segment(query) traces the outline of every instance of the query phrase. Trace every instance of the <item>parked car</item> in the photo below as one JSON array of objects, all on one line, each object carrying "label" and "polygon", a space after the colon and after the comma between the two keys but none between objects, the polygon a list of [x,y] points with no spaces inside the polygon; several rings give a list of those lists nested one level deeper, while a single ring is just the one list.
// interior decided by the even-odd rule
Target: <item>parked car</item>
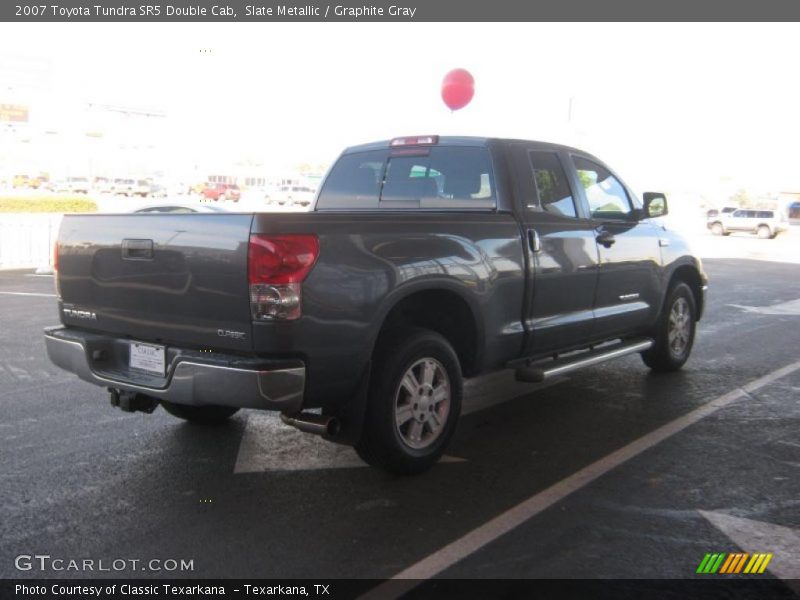
[{"label": "parked car", "polygon": [[315,190],[309,187],[300,185],[288,185],[286,186],[281,186],[275,194],[270,199],[280,205],[294,205],[306,207],[310,205],[313,201],[315,196]]},{"label": "parked car", "polygon": [[31,189],[38,189],[41,187],[46,187],[49,181],[48,175],[40,175],[32,177],[24,174],[13,175],[11,182],[14,189],[24,188]]},{"label": "parked car", "polygon": [[609,167],[591,154],[560,145],[505,139],[426,136],[399,138],[345,149],[327,176],[309,213],[111,214],[65,215],[56,246],[58,308],[61,325],[45,330],[46,349],[53,363],[110,392],[111,403],[124,410],[151,412],[160,405],[173,416],[199,423],[221,422],[243,407],[280,412],[285,424],[353,446],[366,462],[400,474],[420,473],[443,456],[461,409],[463,378],[505,368],[514,369],[519,380],[534,382],[637,352],[653,371],[676,371],[688,360],[705,303],[706,274],[682,237],[659,219],[669,210],[663,194],[647,193],[641,202]]},{"label": "parked car", "polygon": [[90,189],[89,180],[85,177],[68,177],[65,179],[56,181],[50,184],[51,191],[59,193],[77,193],[88,194]]},{"label": "parked car", "polygon": [[202,197],[204,191],[209,184],[205,182],[199,182],[201,183],[190,184],[187,191],[189,195],[201,195]]},{"label": "parked car", "polygon": [[166,198],[168,194],[167,189],[164,185],[157,183],[151,183],[150,186],[149,197],[154,198]]},{"label": "parked car", "polygon": [[136,179],[116,178],[112,180],[109,190],[109,193],[116,195],[133,196],[137,188]]},{"label": "parked car", "polygon": [[716,218],[710,220],[707,226],[714,235],[728,235],[733,232],[746,232],[755,234],[762,239],[768,239],[773,238],[782,232],[788,230],[788,221],[785,215],[780,211],[760,209],[738,209],[728,214],[721,214]]},{"label": "parked car", "polygon": [[132,185],[130,194],[134,196],[138,196],[144,198],[149,196],[151,192],[151,181],[146,179],[136,179]]},{"label": "parked car", "polygon": [[192,213],[226,212],[225,208],[221,205],[203,204],[191,204],[171,203],[169,204],[158,204],[139,207],[131,212],[138,213],[178,214]]},{"label": "parked car", "polygon": [[106,177],[98,176],[93,179],[92,186],[93,190],[98,193],[110,193],[111,181]]},{"label": "parked car", "polygon": [[12,181],[12,188],[16,189],[29,187],[30,178],[26,175],[22,174],[18,174],[13,176]]},{"label": "parked car", "polygon": [[207,199],[218,201],[219,200],[228,200],[238,202],[241,196],[241,194],[239,186],[235,184],[219,183],[208,183],[202,191],[202,196]]}]

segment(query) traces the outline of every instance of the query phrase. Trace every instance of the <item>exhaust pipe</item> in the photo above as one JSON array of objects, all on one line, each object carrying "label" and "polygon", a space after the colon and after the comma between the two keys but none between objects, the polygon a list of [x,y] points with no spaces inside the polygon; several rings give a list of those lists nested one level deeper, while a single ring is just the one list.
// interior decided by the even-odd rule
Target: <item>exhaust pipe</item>
[{"label": "exhaust pipe", "polygon": [[303,432],[326,436],[333,436],[337,435],[340,429],[340,421],[335,417],[322,415],[311,413],[305,413],[299,412],[291,415],[281,413],[280,417],[283,423],[294,427]]}]

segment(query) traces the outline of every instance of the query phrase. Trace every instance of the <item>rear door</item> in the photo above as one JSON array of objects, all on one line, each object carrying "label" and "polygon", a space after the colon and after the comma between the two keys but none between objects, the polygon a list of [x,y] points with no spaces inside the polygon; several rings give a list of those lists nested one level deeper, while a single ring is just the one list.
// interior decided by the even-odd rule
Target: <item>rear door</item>
[{"label": "rear door", "polygon": [[592,158],[572,154],[571,159],[574,166],[578,185],[591,218],[600,261],[594,305],[594,338],[614,337],[638,332],[654,320],[660,305],[660,278],[661,254],[657,229],[650,220],[640,220],[634,198],[621,181],[604,165]]},{"label": "rear door", "polygon": [[726,228],[732,231],[744,231],[750,229],[748,214],[751,211],[743,210],[736,210],[731,214],[726,223]]},{"label": "rear door", "polygon": [[59,280],[63,324],[140,340],[202,348],[249,350],[251,346],[251,325],[247,268],[248,244],[252,215],[211,213],[177,214],[149,214],[99,215],[68,215],[63,220],[59,236]]},{"label": "rear door", "polygon": [[525,306],[525,320],[528,333],[525,354],[531,356],[582,344],[590,337],[593,323],[593,303],[597,278],[598,255],[591,221],[581,208],[563,151],[550,147],[521,142],[511,146],[516,177],[528,259],[527,298]]}]

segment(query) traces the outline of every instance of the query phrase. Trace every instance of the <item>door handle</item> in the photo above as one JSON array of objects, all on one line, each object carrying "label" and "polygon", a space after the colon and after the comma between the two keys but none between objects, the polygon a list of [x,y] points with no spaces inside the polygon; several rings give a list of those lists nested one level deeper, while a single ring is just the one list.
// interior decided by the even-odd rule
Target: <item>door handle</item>
[{"label": "door handle", "polygon": [[601,244],[606,248],[610,248],[615,242],[615,236],[609,231],[603,228],[598,231],[596,238],[597,243]]},{"label": "door handle", "polygon": [[153,240],[139,239],[123,239],[121,244],[122,258],[126,260],[153,260],[154,256],[154,248]]},{"label": "door handle", "polygon": [[533,229],[529,229],[527,230],[529,246],[532,253],[537,253],[541,251],[541,242],[538,233]]}]

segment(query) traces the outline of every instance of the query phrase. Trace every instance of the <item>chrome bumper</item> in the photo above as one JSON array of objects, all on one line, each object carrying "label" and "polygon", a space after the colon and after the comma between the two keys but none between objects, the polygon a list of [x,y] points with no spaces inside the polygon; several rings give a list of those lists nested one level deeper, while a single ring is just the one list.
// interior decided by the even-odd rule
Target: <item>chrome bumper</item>
[{"label": "chrome bumper", "polygon": [[[293,413],[301,410],[305,383],[305,366],[298,361],[286,362],[265,361],[216,354],[211,361],[190,351],[180,352],[167,367],[167,374],[162,381],[153,381],[156,377],[147,377],[148,382],[137,381],[136,373],[126,373],[118,369],[112,374],[97,367],[93,358],[93,347],[109,347],[112,337],[57,327],[44,330],[48,356],[54,364],[95,385],[143,394],[177,404],[192,405],[218,405],[242,408],[253,408]],[[235,366],[225,365],[226,359]]]}]

